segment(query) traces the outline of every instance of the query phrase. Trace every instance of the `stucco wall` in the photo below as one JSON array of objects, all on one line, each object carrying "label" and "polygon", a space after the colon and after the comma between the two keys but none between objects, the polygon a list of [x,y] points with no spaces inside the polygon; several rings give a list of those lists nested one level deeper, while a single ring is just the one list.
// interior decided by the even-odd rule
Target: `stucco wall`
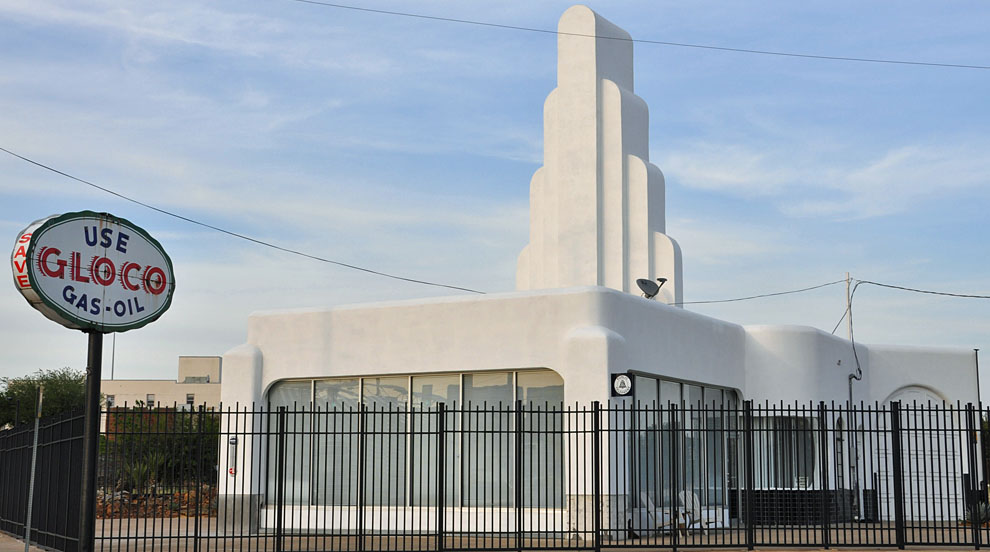
[{"label": "stucco wall", "polygon": [[[224,401],[261,401],[265,390],[276,381],[289,378],[478,371],[545,367],[557,371],[565,380],[565,400],[569,403],[608,399],[608,372],[639,371],[737,388],[742,388],[744,333],[741,327],[600,286],[559,290],[508,293],[478,297],[457,297],[343,307],[253,314],[249,320],[248,341],[260,357],[260,385],[225,387]],[[231,374],[237,361],[247,365],[257,362],[240,350],[224,362]]]},{"label": "stucco wall", "polygon": [[942,399],[952,402],[958,401],[964,404],[971,402],[975,404],[979,401],[977,382],[975,352],[970,349],[878,345],[870,345],[869,350],[870,378],[869,383],[871,400],[886,400],[897,391],[910,386],[927,388]]},{"label": "stucco wall", "polygon": [[[157,380],[153,379],[131,380],[101,380],[101,391],[104,395],[113,396],[115,406],[133,405],[138,401],[145,402],[148,394],[154,394],[156,402],[161,406],[186,405],[187,394],[195,394],[195,404],[215,407],[219,405],[221,400],[221,357],[195,356],[179,357],[177,380]],[[209,376],[209,383],[183,383],[187,377],[204,378]]]},{"label": "stucco wall", "polygon": [[[278,380],[296,378],[508,370],[541,367],[556,370],[565,381],[565,400],[569,403],[608,400],[608,373],[633,371],[738,389],[744,398],[759,401],[845,401],[848,395],[848,375],[857,368],[850,341],[805,326],[740,326],[603,287],[494,294],[481,297],[456,297],[317,309],[256,313],[249,318],[247,348],[236,349],[224,357],[228,371],[239,375],[224,386],[223,402],[246,404],[263,400],[265,389]],[[971,350],[857,344],[864,379],[854,383],[854,401],[881,401],[904,385],[927,385],[949,400],[976,401],[975,366]]]}]

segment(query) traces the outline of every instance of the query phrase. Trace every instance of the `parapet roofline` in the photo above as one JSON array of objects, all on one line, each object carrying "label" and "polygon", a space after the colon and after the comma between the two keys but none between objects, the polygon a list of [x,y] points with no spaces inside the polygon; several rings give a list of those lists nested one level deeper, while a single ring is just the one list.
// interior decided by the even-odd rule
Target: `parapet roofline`
[{"label": "parapet roofline", "polygon": [[248,319],[290,315],[306,315],[423,307],[441,305],[466,304],[479,304],[504,301],[513,301],[561,298],[585,295],[589,298],[607,298],[605,301],[623,303],[631,308],[654,308],[668,316],[694,318],[720,324],[743,328],[738,324],[669,305],[661,301],[649,300],[637,295],[602,286],[580,286],[578,287],[499,292],[480,295],[459,295],[340,305],[329,307],[309,307],[294,309],[263,310],[252,312]]}]

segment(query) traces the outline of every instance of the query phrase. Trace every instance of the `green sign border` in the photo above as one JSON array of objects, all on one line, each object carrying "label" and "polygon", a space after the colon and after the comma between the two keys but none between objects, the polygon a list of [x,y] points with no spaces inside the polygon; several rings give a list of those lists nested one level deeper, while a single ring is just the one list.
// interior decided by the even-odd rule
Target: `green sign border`
[{"label": "green sign border", "polygon": [[[30,285],[42,302],[66,321],[74,325],[73,329],[103,333],[118,333],[142,327],[157,320],[170,308],[175,288],[175,276],[172,261],[159,242],[143,229],[127,220],[108,213],[101,213],[93,211],[81,211],[62,214],[47,220],[32,233],[31,240],[26,255],[29,263],[27,271]],[[160,252],[166,262],[172,280],[166,291],[167,295],[164,304],[155,314],[136,323],[117,325],[99,324],[77,317],[59,304],[49,299],[42,291],[36,281],[34,264],[29,261],[34,258],[34,252],[38,242],[35,238],[42,235],[50,228],[76,219],[91,219],[102,220],[125,227],[139,234]]]}]

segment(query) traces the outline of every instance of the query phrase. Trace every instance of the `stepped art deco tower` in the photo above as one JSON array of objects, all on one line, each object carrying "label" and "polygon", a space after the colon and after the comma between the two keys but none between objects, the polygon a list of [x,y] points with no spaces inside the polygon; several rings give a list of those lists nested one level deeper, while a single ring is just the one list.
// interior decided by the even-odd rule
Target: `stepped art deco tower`
[{"label": "stepped art deco tower", "polygon": [[581,5],[566,10],[559,22],[557,87],[548,95],[544,107],[544,165],[532,176],[530,192],[530,241],[519,256],[517,267],[517,289],[526,290],[583,286],[602,286],[638,294],[637,278],[668,278],[656,299],[669,303],[682,302],[682,273],[680,248],[665,232],[665,183],[661,170],[649,162],[649,115],[646,103],[633,93],[633,44],[628,33]]}]

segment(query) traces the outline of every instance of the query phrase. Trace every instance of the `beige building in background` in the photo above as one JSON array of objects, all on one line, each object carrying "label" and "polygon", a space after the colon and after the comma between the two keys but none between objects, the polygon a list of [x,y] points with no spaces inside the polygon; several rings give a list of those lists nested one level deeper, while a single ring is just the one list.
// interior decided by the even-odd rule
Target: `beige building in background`
[{"label": "beige building in background", "polygon": [[178,375],[176,380],[162,380],[152,379],[130,380],[126,379],[102,380],[101,389],[105,397],[107,407],[133,406],[137,405],[169,407],[174,405],[181,409],[190,409],[204,404],[207,408],[219,406],[220,400],[222,361],[220,356],[180,356],[178,363]]}]

